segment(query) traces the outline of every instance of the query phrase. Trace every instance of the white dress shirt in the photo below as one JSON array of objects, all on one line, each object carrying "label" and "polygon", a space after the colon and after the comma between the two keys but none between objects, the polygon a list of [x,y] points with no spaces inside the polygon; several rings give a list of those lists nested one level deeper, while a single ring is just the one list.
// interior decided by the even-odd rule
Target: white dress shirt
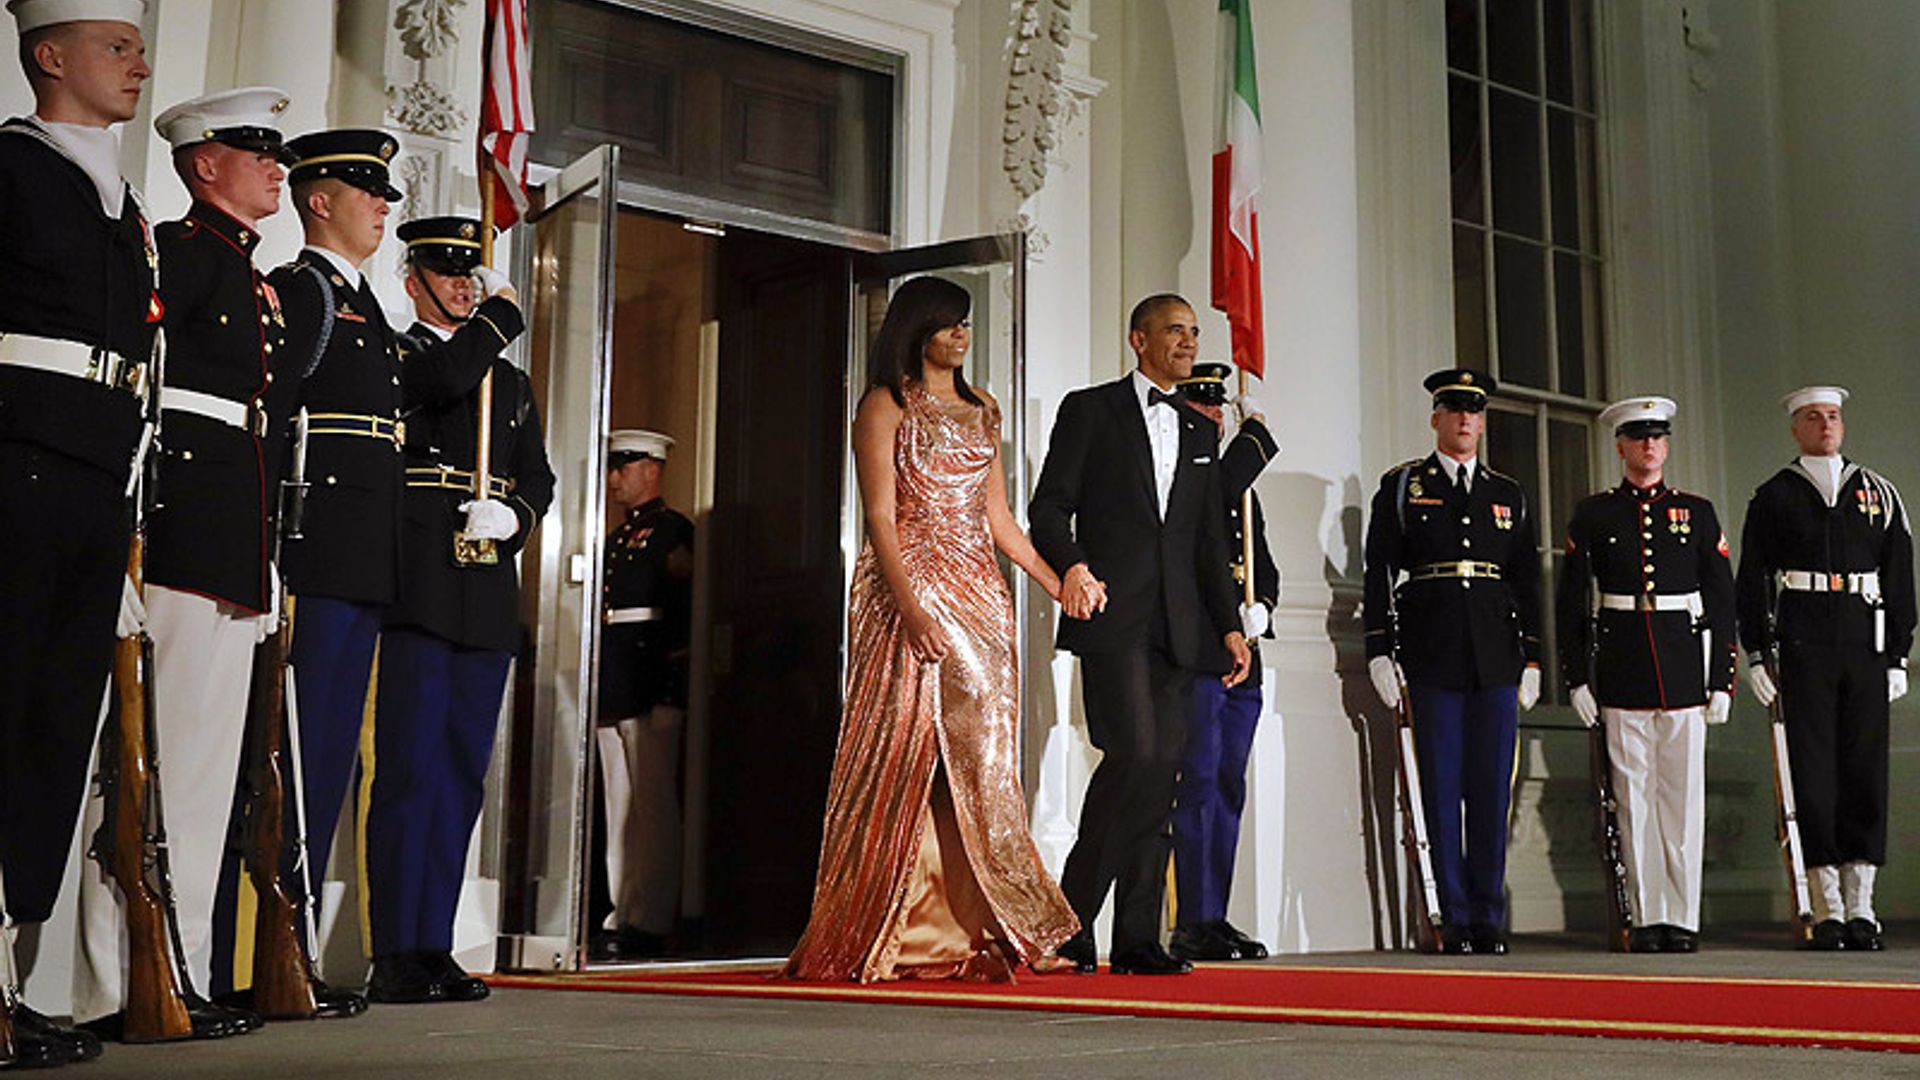
[{"label": "white dress shirt", "polygon": [[1151,450],[1159,515],[1164,520],[1175,475],[1179,451],[1179,419],[1175,407],[1170,403],[1160,403],[1149,407],[1149,390],[1160,389],[1136,367],[1132,374],[1132,385],[1144,417]]},{"label": "white dress shirt", "polygon": [[1453,485],[1459,472],[1465,470],[1464,487],[1469,493],[1476,473],[1477,457],[1471,457],[1463,461],[1458,461],[1443,452],[1435,454],[1449,478],[1449,486]]},{"label": "white dress shirt", "polygon": [[324,257],[349,283],[351,288],[356,291],[361,287],[362,271],[343,255],[326,248],[308,244],[307,249]]},{"label": "white dress shirt", "polygon": [[1836,505],[1840,489],[1840,480],[1845,462],[1841,455],[1827,456],[1801,455],[1798,459],[1799,464],[1813,480],[1828,507]]}]

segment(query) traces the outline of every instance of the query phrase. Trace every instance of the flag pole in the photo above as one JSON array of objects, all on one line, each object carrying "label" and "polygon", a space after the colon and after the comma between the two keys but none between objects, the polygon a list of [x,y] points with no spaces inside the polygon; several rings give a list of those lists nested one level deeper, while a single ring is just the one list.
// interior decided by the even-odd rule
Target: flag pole
[{"label": "flag pole", "polygon": [[[493,372],[490,364],[479,385],[476,424],[476,442],[472,497],[476,500],[488,499],[490,486],[493,398]],[[478,175],[481,200],[481,265],[490,267],[493,262],[495,208],[492,171],[484,162]],[[498,564],[498,543],[490,539],[469,539],[462,529],[455,537],[455,558],[460,564],[486,566]]]},{"label": "flag pole", "polygon": [[[1251,482],[1241,495],[1241,523],[1242,565],[1245,571],[1243,587],[1244,603],[1250,607],[1257,602],[1254,557],[1254,541],[1253,492]],[[1238,393],[1243,398],[1247,391],[1247,370],[1236,365],[1238,376]],[[1243,412],[1240,418],[1242,424],[1247,420]]]}]

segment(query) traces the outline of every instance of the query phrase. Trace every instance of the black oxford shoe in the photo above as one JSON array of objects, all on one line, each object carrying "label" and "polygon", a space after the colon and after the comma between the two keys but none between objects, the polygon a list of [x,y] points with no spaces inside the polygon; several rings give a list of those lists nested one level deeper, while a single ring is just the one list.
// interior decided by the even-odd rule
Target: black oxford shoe
[{"label": "black oxford shoe", "polygon": [[1489,925],[1478,925],[1472,929],[1472,952],[1481,955],[1505,955],[1509,951],[1507,938],[1503,930],[1498,927]]},{"label": "black oxford shoe", "polygon": [[490,987],[483,980],[468,973],[446,951],[424,954],[422,963],[433,975],[440,989],[440,1000],[455,1002],[469,1002],[483,1000],[490,995]]},{"label": "black oxford shoe", "polygon": [[1851,950],[1868,951],[1882,951],[1884,947],[1880,925],[1873,920],[1859,917],[1848,920],[1846,927],[1847,948]]},{"label": "black oxford shoe", "polygon": [[1095,944],[1090,932],[1083,929],[1056,948],[1056,955],[1072,963],[1077,974],[1094,974],[1097,970],[1097,957]]},{"label": "black oxford shoe", "polygon": [[437,978],[437,972],[424,964],[419,953],[407,952],[374,958],[366,992],[366,999],[371,1002],[394,1004],[426,1003],[444,1000],[444,990]]},{"label": "black oxford shoe", "polygon": [[1696,953],[1699,948],[1697,932],[1676,926],[1667,926],[1661,950],[1668,953]]},{"label": "black oxford shoe", "polygon": [[1442,928],[1439,951],[1443,954],[1456,955],[1468,955],[1474,952],[1472,937],[1464,928],[1449,925]]},{"label": "black oxford shoe", "polygon": [[1270,955],[1265,945],[1242,932],[1225,919],[1221,919],[1209,924],[1215,935],[1232,945],[1237,960],[1250,960],[1265,959]]},{"label": "black oxford shoe", "polygon": [[1825,919],[1815,924],[1807,947],[1816,951],[1842,951],[1850,945],[1847,925],[1837,919]]},{"label": "black oxford shoe", "polygon": [[14,1068],[24,1067],[30,1060],[38,1059],[49,1065],[91,1061],[101,1056],[103,1049],[101,1039],[89,1031],[58,1024],[43,1014],[21,1002],[16,1004],[11,1014],[16,1044],[16,1060]]},{"label": "black oxford shoe", "polygon": [[1654,953],[1663,951],[1664,945],[1662,928],[1657,926],[1633,927],[1629,932],[1627,950],[1631,953]]},{"label": "black oxford shoe", "polygon": [[1141,975],[1183,975],[1192,972],[1192,963],[1172,957],[1158,943],[1148,943],[1117,952],[1110,957],[1109,967],[1112,973],[1118,975],[1132,974]]},{"label": "black oxford shoe", "polygon": [[1233,943],[1216,933],[1211,924],[1175,928],[1170,937],[1168,952],[1173,958],[1184,961],[1229,961],[1237,958],[1237,950]]}]

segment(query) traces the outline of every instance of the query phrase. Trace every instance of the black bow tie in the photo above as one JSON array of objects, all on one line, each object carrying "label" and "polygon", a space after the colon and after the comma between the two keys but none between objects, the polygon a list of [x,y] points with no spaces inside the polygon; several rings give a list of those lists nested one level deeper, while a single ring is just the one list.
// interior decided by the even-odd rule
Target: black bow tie
[{"label": "black bow tie", "polygon": [[1147,397],[1147,404],[1149,408],[1163,404],[1170,408],[1174,407],[1178,398],[1176,394],[1163,391],[1157,388],[1150,388]]}]

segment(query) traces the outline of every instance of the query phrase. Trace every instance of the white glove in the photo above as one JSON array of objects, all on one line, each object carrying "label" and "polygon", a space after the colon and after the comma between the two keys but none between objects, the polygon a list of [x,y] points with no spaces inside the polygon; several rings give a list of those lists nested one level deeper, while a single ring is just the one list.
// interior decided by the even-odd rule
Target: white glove
[{"label": "white glove", "polygon": [[1572,706],[1584,725],[1590,728],[1597,727],[1600,722],[1599,707],[1589,685],[1583,684],[1573,689],[1570,696]]},{"label": "white glove", "polygon": [[1251,393],[1243,393],[1234,398],[1234,403],[1239,416],[1243,422],[1249,418],[1264,417],[1264,411],[1261,405]]},{"label": "white glove", "polygon": [[1705,720],[1708,725],[1718,725],[1726,723],[1729,718],[1731,703],[1731,695],[1728,691],[1714,690],[1710,695],[1706,708]]},{"label": "white glove", "polygon": [[1252,604],[1242,604],[1239,609],[1242,633],[1249,641],[1264,635],[1270,626],[1270,615],[1267,606],[1259,601]]},{"label": "white glove", "polygon": [[1908,690],[1908,674],[1905,669],[1897,668],[1888,668],[1888,699],[1890,703],[1904,697]]},{"label": "white glove", "polygon": [[1750,663],[1747,673],[1750,687],[1756,698],[1763,707],[1770,707],[1778,695],[1778,691],[1772,679],[1763,665]]},{"label": "white glove", "polygon": [[479,266],[472,273],[481,286],[484,296],[490,298],[505,292],[513,295],[514,291],[510,277],[503,271],[493,267]]},{"label": "white glove", "polygon": [[138,636],[146,626],[147,614],[142,598],[130,577],[123,577],[123,590],[116,625],[116,638],[130,638]]},{"label": "white glove", "polygon": [[458,508],[467,514],[464,532],[469,539],[482,539],[505,540],[510,538],[518,531],[519,522],[517,517],[505,503],[491,499],[465,501]]},{"label": "white glove", "polygon": [[255,645],[261,644],[271,637],[279,630],[281,623],[281,582],[275,565],[269,561],[267,568],[269,575],[268,601],[267,610],[255,618]]},{"label": "white glove", "polygon": [[1541,675],[1539,667],[1530,665],[1523,669],[1518,689],[1518,704],[1521,711],[1530,711],[1539,700],[1541,687]]},{"label": "white glove", "polygon": [[1379,656],[1371,659],[1368,665],[1369,676],[1380,700],[1390,709],[1396,709],[1400,706],[1403,676],[1398,665],[1390,656]]}]

